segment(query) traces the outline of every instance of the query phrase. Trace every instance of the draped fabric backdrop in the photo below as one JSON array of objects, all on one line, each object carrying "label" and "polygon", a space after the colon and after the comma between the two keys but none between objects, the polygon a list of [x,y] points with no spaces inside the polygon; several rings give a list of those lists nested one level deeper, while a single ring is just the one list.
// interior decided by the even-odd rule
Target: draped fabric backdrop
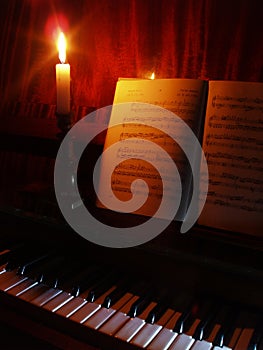
[{"label": "draped fabric backdrop", "polygon": [[2,0],[0,6],[0,50],[1,54],[0,73],[1,105],[5,105],[11,101],[23,101],[50,104],[56,104],[55,73],[55,65],[58,61],[56,43],[58,27],[64,31],[68,40],[67,58],[71,66],[71,75],[72,101],[74,105],[101,107],[112,103],[116,81],[120,77],[148,77],[153,70],[158,78],[172,78],[176,77],[189,78],[239,80],[250,81],[262,81],[263,77],[262,63],[263,59],[263,2],[256,0],[82,0]]}]

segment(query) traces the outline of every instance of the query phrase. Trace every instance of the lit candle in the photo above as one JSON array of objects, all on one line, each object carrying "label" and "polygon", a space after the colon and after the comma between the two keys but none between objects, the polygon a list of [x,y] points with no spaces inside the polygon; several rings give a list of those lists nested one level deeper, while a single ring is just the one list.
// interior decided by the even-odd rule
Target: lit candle
[{"label": "lit candle", "polygon": [[150,77],[151,80],[154,80],[155,78],[155,73],[153,72]]},{"label": "lit candle", "polygon": [[61,32],[58,39],[58,46],[59,58],[61,63],[56,65],[56,78],[57,100],[57,114],[70,114],[70,65],[65,63],[66,59],[66,42],[64,34]]}]

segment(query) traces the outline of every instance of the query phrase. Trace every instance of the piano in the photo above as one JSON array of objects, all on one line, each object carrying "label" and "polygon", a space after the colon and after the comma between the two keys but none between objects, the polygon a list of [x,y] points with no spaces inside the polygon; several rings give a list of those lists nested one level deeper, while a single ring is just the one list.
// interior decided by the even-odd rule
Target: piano
[{"label": "piano", "polygon": [[[83,349],[94,350],[102,349],[195,350],[263,350],[263,281],[262,260],[263,252],[262,237],[249,236],[196,225],[186,234],[179,234],[180,223],[172,222],[163,233],[153,240],[140,246],[123,249],[106,248],[89,242],[81,237],[70,228],[60,214],[56,203],[52,181],[52,170],[60,140],[1,132],[1,163],[4,170],[1,175],[1,193],[0,276],[0,319],[1,349]],[[89,169],[85,168],[80,176],[86,206],[103,221],[124,227],[138,223],[142,218],[135,215],[119,214],[95,206],[90,170],[102,150],[101,145],[91,143],[88,158]]]}]

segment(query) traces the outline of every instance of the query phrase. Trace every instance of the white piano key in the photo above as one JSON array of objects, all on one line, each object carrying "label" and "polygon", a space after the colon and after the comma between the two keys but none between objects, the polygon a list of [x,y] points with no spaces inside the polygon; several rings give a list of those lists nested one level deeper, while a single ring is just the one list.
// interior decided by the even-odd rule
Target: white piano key
[{"label": "white piano key", "polygon": [[215,324],[209,335],[207,336],[206,341],[213,343],[217,334],[219,331],[221,327],[221,325],[219,324]]},{"label": "white piano key", "polygon": [[6,273],[6,264],[0,264],[0,277],[2,273],[3,274],[5,271]]},{"label": "white piano key", "polygon": [[103,307],[99,310],[90,318],[83,324],[87,326],[94,329],[98,329],[103,324],[118,310],[123,306],[132,298],[132,294],[128,293],[126,293],[123,297],[110,308],[108,309]]},{"label": "white piano key", "polygon": [[162,328],[162,326],[157,324],[150,324],[146,323],[133,339],[131,340],[131,344],[135,345],[139,347],[144,348],[148,345],[161,330]]},{"label": "white piano key", "polygon": [[124,325],[115,335],[115,337],[124,341],[130,342],[133,337],[138,333],[140,329],[144,326],[145,322],[143,319],[136,317],[134,318],[130,318]]},{"label": "white piano key", "polygon": [[195,319],[193,323],[190,327],[188,331],[187,329],[187,333],[186,331],[185,334],[192,336],[194,333],[196,329],[201,321],[200,319]]},{"label": "white piano key", "polygon": [[234,350],[242,350],[247,349],[250,341],[253,335],[254,331],[254,329],[252,328],[244,328],[241,332],[241,333],[234,348]]},{"label": "white piano key", "polygon": [[141,314],[139,316],[141,317],[130,318],[126,324],[115,334],[115,337],[121,339],[125,341],[130,342],[131,340],[139,331],[145,324],[145,320],[151,310],[156,306],[156,302],[151,302]]},{"label": "white piano key", "polygon": [[16,277],[15,277],[7,283],[3,285],[1,289],[5,291],[6,292],[10,289],[16,286],[21,283],[27,279],[26,277],[18,276]]},{"label": "white piano key", "polygon": [[165,328],[172,330],[173,329],[175,325],[182,313],[177,311],[175,312],[174,313],[165,325]]},{"label": "white piano key", "polygon": [[93,314],[101,308],[101,304],[102,304],[106,296],[113,291],[116,287],[117,286],[113,286],[103,294],[98,298],[97,297],[96,302],[89,302],[69,317],[76,322],[82,323],[89,319]]},{"label": "white piano key", "polygon": [[98,329],[104,323],[117,311],[111,308],[107,309],[108,308],[101,308],[91,317],[84,323],[84,325],[94,329]]},{"label": "white piano key", "polygon": [[57,296],[44,305],[43,304],[43,308],[52,312],[58,311],[57,310],[68,302],[72,299],[73,299],[73,297],[70,293],[64,292],[62,292]]},{"label": "white piano key", "polygon": [[27,277],[23,276],[16,275],[16,271],[8,271],[0,275],[0,290],[7,291],[12,288],[21,283],[27,279]]},{"label": "white piano key", "polygon": [[166,326],[166,328],[169,328],[171,327],[168,327],[169,325],[170,320],[175,316],[175,311],[171,309],[167,309],[165,312],[156,323],[163,326]]},{"label": "white piano key", "polygon": [[43,284],[38,284],[32,288],[28,290],[22,294],[19,295],[19,298],[28,302],[36,298],[45,292],[50,289],[49,287]]},{"label": "white piano key", "polygon": [[191,348],[191,350],[208,350],[212,349],[212,343],[210,342],[208,342],[204,340],[197,340],[197,342],[196,340]]},{"label": "white piano key", "polygon": [[[4,269],[2,274],[0,276],[0,289],[1,287],[1,283],[7,280],[13,278],[11,277],[17,276],[16,271],[17,270],[8,271],[5,269]],[[6,264],[5,265],[6,267]]]},{"label": "white piano key", "polygon": [[167,350],[171,344],[178,335],[177,333],[172,331],[171,329],[163,328],[151,342],[147,347],[148,350],[158,350],[162,349],[163,350]]},{"label": "white piano key", "polygon": [[172,343],[170,348],[168,349],[171,350],[189,350],[193,344],[194,343],[194,339],[190,336],[185,334],[181,334],[176,337],[174,342]]},{"label": "white piano key", "polygon": [[164,328],[160,331],[152,341],[147,348],[147,349],[152,350],[157,350],[162,349],[167,350],[171,344],[178,335],[178,333],[177,333],[172,330],[174,326],[181,314],[180,312],[174,312],[174,310],[171,316],[167,321]]},{"label": "white piano key", "polygon": [[213,350],[234,350],[232,348],[225,346],[219,347],[221,346],[216,346],[211,349]]},{"label": "white piano key", "polygon": [[21,283],[20,283],[14,287],[8,290],[8,294],[15,295],[13,296],[18,296],[22,294],[32,288],[39,283],[29,278],[27,279]]},{"label": "white piano key", "polygon": [[61,293],[62,293],[62,290],[58,289],[51,288],[45,291],[45,292],[34,299],[30,301],[31,303],[40,307],[41,307],[47,303],[52,299],[54,298]]},{"label": "white piano key", "polygon": [[6,264],[4,264],[0,266],[0,275],[6,272],[6,268],[5,270],[6,266]]},{"label": "white piano key", "polygon": [[98,310],[101,308],[101,305],[94,302],[95,303],[88,302],[78,310],[71,316],[69,318],[74,321],[78,323],[83,323],[90,317]]},{"label": "white piano key", "polygon": [[100,332],[107,334],[111,336],[115,334],[130,318],[127,315],[132,305],[139,297],[137,296],[133,296],[125,305],[104,324],[99,329]]},{"label": "white piano key", "polygon": [[[2,259],[2,263],[0,265],[0,273],[1,275],[4,271],[5,273],[5,268],[7,264],[7,261],[4,262]],[[10,251],[11,250],[7,249],[0,252],[0,257],[4,255],[9,253]],[[8,259],[9,258],[5,259],[8,260]]]},{"label": "white piano key", "polygon": [[144,348],[148,346],[150,342],[154,339],[161,330],[167,323],[171,318],[174,314],[174,310],[170,309],[168,309],[156,323],[152,324],[146,323],[142,328],[134,337],[131,341],[131,343],[139,347]]},{"label": "white piano key", "polygon": [[68,318],[76,312],[83,306],[88,302],[84,299],[79,297],[75,297],[56,311],[56,314],[58,314],[64,317]]},{"label": "white piano key", "polygon": [[234,348],[237,342],[242,330],[241,328],[237,327],[234,331],[232,335],[231,339],[227,345],[228,346],[231,348]]},{"label": "white piano key", "polygon": [[101,332],[109,335],[112,336],[130,319],[127,315],[126,313],[121,312],[117,312],[105,323],[99,328],[100,333]]},{"label": "white piano key", "polygon": [[134,298],[133,294],[129,293],[127,293],[121,297],[117,302],[112,305],[112,308],[116,310],[123,310],[124,307],[128,307],[126,306],[130,304],[128,303],[135,299],[132,298]]}]

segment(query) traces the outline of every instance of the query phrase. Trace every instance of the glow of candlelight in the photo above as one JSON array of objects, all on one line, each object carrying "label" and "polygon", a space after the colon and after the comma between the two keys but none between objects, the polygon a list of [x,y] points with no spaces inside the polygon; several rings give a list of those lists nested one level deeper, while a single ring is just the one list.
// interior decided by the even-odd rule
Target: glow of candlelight
[{"label": "glow of candlelight", "polygon": [[58,39],[57,46],[59,54],[59,58],[61,63],[65,63],[66,59],[66,41],[65,36],[63,32],[60,32]]},{"label": "glow of candlelight", "polygon": [[66,115],[70,113],[70,67],[69,63],[65,63],[66,59],[66,40],[64,34],[61,32],[58,39],[57,44],[59,55],[58,55],[61,62],[60,64],[56,64],[56,79],[57,101],[57,113],[62,115]]}]

